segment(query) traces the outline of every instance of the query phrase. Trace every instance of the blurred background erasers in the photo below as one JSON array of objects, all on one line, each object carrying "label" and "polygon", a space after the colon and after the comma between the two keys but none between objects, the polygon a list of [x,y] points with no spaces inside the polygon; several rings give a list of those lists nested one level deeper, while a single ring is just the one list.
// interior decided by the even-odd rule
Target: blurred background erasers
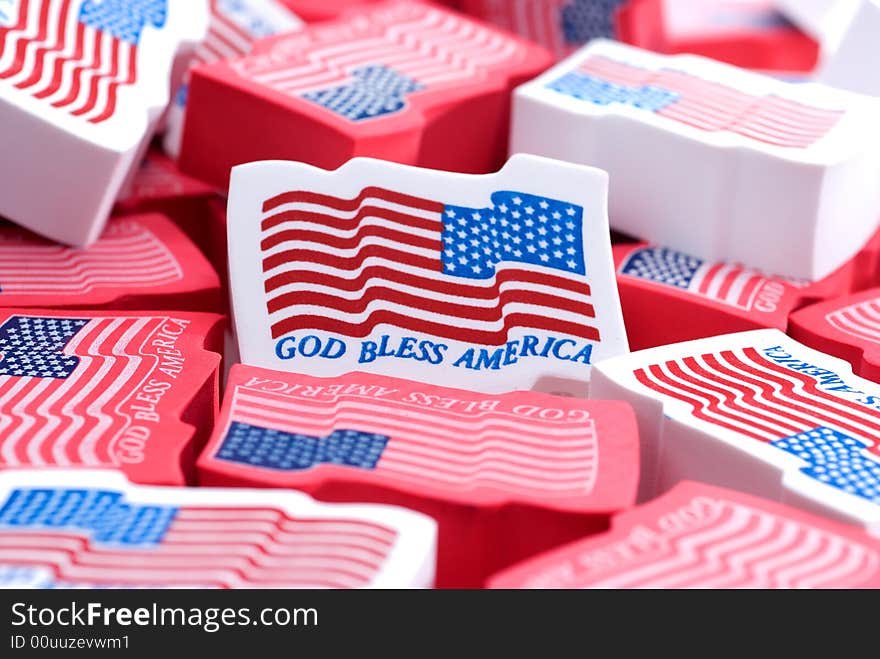
[{"label": "blurred background erasers", "polygon": [[783,276],[813,280],[826,276],[856,254],[877,229],[880,192],[880,130],[876,121],[880,100],[819,85],[789,84],[707,59],[683,55],[666,57],[607,41],[596,41],[515,92],[512,126],[511,151],[537,154],[600,167],[610,174],[609,214],[612,228],[704,259],[736,262]]},{"label": "blurred background erasers", "polygon": [[194,48],[204,38],[207,27],[207,6],[203,0],[45,0],[41,2],[5,1],[0,19],[0,139],[0,214],[46,237],[81,247],[97,240],[120,189],[139,162]]}]

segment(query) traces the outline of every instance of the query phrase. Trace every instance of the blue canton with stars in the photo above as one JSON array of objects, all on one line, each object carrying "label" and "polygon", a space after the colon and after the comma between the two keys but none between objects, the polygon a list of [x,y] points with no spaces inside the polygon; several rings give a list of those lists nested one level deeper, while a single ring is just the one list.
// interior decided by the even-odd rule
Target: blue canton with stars
[{"label": "blue canton with stars", "polygon": [[263,468],[286,471],[306,470],[320,464],[333,464],[370,470],[375,468],[389,440],[388,436],[354,430],[335,430],[325,437],[319,437],[256,426],[236,421],[232,423],[217,453],[217,459]]},{"label": "blue canton with stars", "polygon": [[354,80],[343,85],[307,93],[302,97],[351,121],[359,121],[378,117],[398,112],[405,106],[405,98],[408,94],[424,89],[424,85],[383,65],[372,65],[352,70],[351,75]]},{"label": "blue canton with stars", "polygon": [[880,461],[865,450],[867,448],[864,443],[839,431],[824,426],[774,441],[770,444],[807,462],[808,466],[801,469],[802,473],[822,483],[880,505]]},{"label": "blue canton with stars", "polygon": [[138,45],[144,27],[149,24],[157,28],[163,28],[167,18],[167,0],[86,0],[81,6],[78,18],[80,22],[128,43]]},{"label": "blue canton with stars", "polygon": [[685,290],[689,288],[697,272],[704,263],[701,259],[666,248],[656,247],[647,247],[632,252],[625,260],[619,270],[621,274],[675,287]]},{"label": "blue canton with stars", "polygon": [[87,532],[95,542],[118,545],[154,545],[160,543],[177,513],[177,507],[167,506],[130,504],[125,501],[124,493],[106,490],[50,488],[13,490],[0,508],[0,533],[5,528],[36,531],[51,529]]},{"label": "blue canton with stars", "polygon": [[573,45],[583,44],[592,39],[601,37],[611,38],[615,37],[614,14],[616,10],[626,0],[573,0],[563,7],[560,14],[562,32],[567,43]]},{"label": "blue canton with stars", "polygon": [[75,335],[87,325],[88,319],[50,318],[12,316],[0,328],[0,376],[34,377],[66,379],[74,372],[80,361],[78,357],[62,353],[65,347]]},{"label": "blue canton with stars", "polygon": [[492,194],[490,208],[472,208],[449,205],[444,206],[442,235],[443,247],[441,260],[445,274],[472,279],[487,279],[494,276],[496,266],[503,261],[532,264],[581,275],[585,275],[585,261],[583,241],[583,210],[580,206],[539,196],[509,191],[500,191]]},{"label": "blue canton with stars", "polygon": [[652,112],[657,112],[681,99],[681,95],[659,87],[649,85],[638,87],[632,87],[609,82],[578,71],[570,71],[559,78],[547,84],[547,88],[579,100],[602,106],[617,104],[627,105]]}]

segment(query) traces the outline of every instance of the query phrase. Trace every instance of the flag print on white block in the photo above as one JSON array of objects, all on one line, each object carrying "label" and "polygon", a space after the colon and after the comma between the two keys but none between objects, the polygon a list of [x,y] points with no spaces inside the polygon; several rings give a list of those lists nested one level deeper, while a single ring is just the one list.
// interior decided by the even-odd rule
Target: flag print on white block
[{"label": "flag print on white block", "polygon": [[818,41],[826,52],[834,50],[843,34],[851,22],[861,0],[776,0],[776,5],[785,16],[802,30]]},{"label": "flag print on white block", "polygon": [[332,173],[301,163],[270,161],[238,166],[232,172],[228,212],[230,271],[237,338],[244,364],[325,377],[360,371],[491,393],[525,388],[584,395],[592,362],[628,350],[612,264],[605,203],[608,177],[602,171],[530,156],[513,157],[499,173],[485,175],[452,174],[358,157]]},{"label": "flag print on white block", "polygon": [[[249,53],[255,40],[286,32],[296,31],[303,26],[303,22],[281,2],[274,0],[210,0],[210,22],[206,38],[196,49],[193,66],[241,56]],[[173,103],[169,106],[166,131],[163,140],[163,146],[166,153],[176,159],[179,154],[184,122],[188,85],[188,81],[176,93]]]},{"label": "flag print on white block", "polygon": [[834,52],[830,54],[823,63],[818,74],[818,80],[826,84],[859,93],[880,96],[880,50],[877,46],[877,38],[880,33],[880,0],[860,0],[854,19],[850,22]]},{"label": "flag print on white block", "polygon": [[421,588],[433,585],[436,544],[436,523],[426,516],[392,506],[319,504],[305,494],[270,490],[152,487],[134,486],[116,471],[31,470],[0,473],[0,587],[62,588],[131,587],[172,588]]},{"label": "flag print on white block", "polygon": [[880,544],[861,530],[762,499],[694,482],[686,482],[647,504],[615,516],[609,533],[571,544],[498,574],[488,584],[495,588],[748,588],[805,589],[828,588],[880,588]]},{"label": "flag print on white block", "polygon": [[199,0],[8,0],[0,5],[0,122],[3,126],[0,148],[5,155],[0,164],[0,214],[48,238],[83,247],[98,238],[118,193],[137,164],[170,98],[172,71],[180,64],[179,59],[206,35],[207,6]]},{"label": "flag print on white block", "polygon": [[607,171],[612,181],[609,211],[614,229],[711,261],[731,261],[783,276],[815,280],[827,275],[859,251],[877,227],[880,187],[865,182],[880,179],[880,128],[876,122],[880,101],[822,86],[786,83],[704,58],[683,55],[664,56],[609,41],[595,41],[559,65],[518,89],[515,93],[511,149],[599,167]]},{"label": "flag print on white block", "polygon": [[698,480],[745,491],[863,526],[880,534],[880,385],[853,375],[849,364],[800,344],[778,330],[768,329],[727,335],[644,350],[596,364],[591,383],[590,397],[627,400],[636,408],[642,445],[642,479],[640,497],[643,501],[685,479]]}]

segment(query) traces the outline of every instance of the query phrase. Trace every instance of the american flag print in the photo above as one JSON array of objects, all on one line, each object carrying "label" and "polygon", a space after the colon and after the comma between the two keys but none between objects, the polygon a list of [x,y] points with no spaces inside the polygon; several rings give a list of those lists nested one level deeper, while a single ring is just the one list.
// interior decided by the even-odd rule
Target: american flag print
[{"label": "american flag print", "polygon": [[[262,383],[245,381],[232,386],[227,424],[212,452],[215,460],[269,472],[299,474],[327,465],[345,468],[353,476],[389,477],[421,492],[423,487],[457,494],[490,491],[505,497],[546,501],[590,495],[596,486],[600,459],[598,433],[589,414],[572,409],[573,417],[551,420],[525,416],[503,406],[458,413],[424,406],[424,395],[391,388],[393,381],[380,386],[351,381],[337,386],[338,394],[315,396],[310,386],[288,386],[289,392],[266,391]],[[457,390],[434,390],[434,398],[461,395]],[[376,390],[385,388],[387,395],[376,397]]]},{"label": "american flag print", "polygon": [[880,504],[880,419],[876,405],[880,398],[855,390],[831,370],[815,366],[775,347],[758,350],[753,346],[673,359],[634,370],[636,380],[660,398],[684,403],[689,406],[692,417],[714,428],[725,429],[746,440],[763,442],[802,461],[801,472],[815,481],[876,504]]},{"label": "american flag print", "polygon": [[93,466],[130,464],[144,458],[129,451],[121,438],[137,417],[135,395],[160,366],[161,357],[150,343],[170,327],[180,335],[180,321],[158,316],[76,316],[74,312],[69,316],[10,315],[0,326],[0,467],[45,466]]},{"label": "american flag print", "polygon": [[583,541],[531,570],[521,569],[521,577],[500,578],[497,587],[566,588],[773,588],[784,589],[868,587],[877,582],[880,558],[876,544],[866,535],[847,528],[829,528],[818,518],[813,521],[800,512],[769,505],[765,502],[694,483],[684,483],[653,502],[617,519],[618,530],[599,538]]},{"label": "american flag print", "polygon": [[825,318],[829,325],[849,336],[871,343],[880,345],[880,295],[876,298],[862,301],[828,313]]},{"label": "american flag print", "polygon": [[615,37],[614,14],[617,8],[624,4],[623,0],[464,0],[464,9],[490,22],[549,48],[556,56],[561,57],[594,38],[611,38]]},{"label": "american flag print", "polygon": [[713,263],[667,248],[651,246],[635,250],[627,256],[619,268],[619,274],[686,291],[739,309],[750,310],[759,292],[768,279],[759,273],[733,264]]},{"label": "american flag print", "polygon": [[11,490],[0,504],[0,578],[20,583],[26,579],[38,579],[37,585],[45,587],[105,587],[332,588],[363,587],[371,584],[388,559],[400,532],[391,526],[366,519],[338,517],[296,516],[274,505],[246,506],[215,504],[156,504],[130,500],[125,491],[85,487],[22,487]]},{"label": "american flag print", "polygon": [[265,200],[261,227],[262,267],[272,339],[300,330],[315,329],[363,339],[381,323],[446,339],[485,345],[504,344],[512,328],[544,330],[592,341],[600,341],[586,272],[583,207],[571,203],[515,191],[496,191],[487,207],[460,207],[379,187],[366,187],[354,198],[342,198],[304,191],[290,191]]},{"label": "american flag print", "polygon": [[33,236],[13,227],[3,227],[0,231],[0,304],[3,300],[3,294],[56,296],[60,294],[85,294],[97,289],[158,286],[179,281],[184,277],[182,267],[168,247],[147,227],[133,219],[118,219],[110,222],[99,240],[90,247],[81,249],[67,247]]},{"label": "american flag print", "polygon": [[168,15],[167,0],[17,0],[4,11],[9,18],[0,24],[0,81],[70,115],[94,124],[100,124],[113,116],[117,108],[121,89],[137,84],[140,68],[138,48],[144,29],[163,29]]},{"label": "american flag print", "polygon": [[526,47],[518,41],[458,15],[417,4],[398,3],[363,15],[348,22],[310,29],[300,48],[285,51],[286,61],[261,64],[259,53],[253,57],[253,65],[247,65],[247,76],[259,84],[288,96],[304,99],[348,121],[357,122],[379,118],[400,113],[414,96],[453,86],[487,80],[494,72],[526,59]]},{"label": "american flag print", "polygon": [[735,134],[753,141],[788,149],[807,149],[827,136],[844,116],[845,110],[816,107],[777,95],[757,95],[743,92],[722,83],[711,81],[685,71],[668,68],[655,69],[647,68],[602,55],[591,54],[574,69],[547,84],[549,90],[598,106],[624,105],[700,130],[712,133],[723,132]]}]

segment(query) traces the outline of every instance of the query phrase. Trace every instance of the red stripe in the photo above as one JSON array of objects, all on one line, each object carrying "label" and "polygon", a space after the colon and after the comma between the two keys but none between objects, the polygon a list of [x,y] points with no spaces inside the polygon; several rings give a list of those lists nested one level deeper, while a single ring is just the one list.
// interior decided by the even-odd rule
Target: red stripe
[{"label": "red stripe", "polygon": [[[359,314],[365,312],[372,301],[387,301],[415,309],[435,312],[438,305],[437,300],[407,293],[385,286],[371,286],[362,291],[361,297],[354,299],[346,299],[321,292],[297,291],[270,298],[267,303],[269,313],[273,314],[291,307],[312,305],[329,309],[348,314]],[[550,310],[563,310],[593,318],[595,314],[594,308],[577,300],[531,291],[507,290],[499,292],[496,307],[479,307],[449,302],[440,303],[443,315],[452,316],[463,319],[486,322],[496,322],[503,319],[505,306],[517,303],[546,307]]]},{"label": "red stripe", "polygon": [[713,283],[715,277],[724,266],[722,263],[718,263],[711,266],[708,272],[703,277],[699,285],[698,292],[703,295],[708,296],[709,289]]},{"label": "red stripe", "polygon": [[[373,198],[429,212],[441,213],[444,208],[443,204],[396,192],[383,188],[371,186],[363,189],[357,197],[352,199],[344,199],[312,192],[294,191],[280,194],[265,201],[263,205],[263,213],[267,212],[282,205],[295,203],[320,205],[340,211],[356,211],[366,199]],[[262,227],[263,231],[269,230],[281,222],[276,219],[276,215],[263,220]]]},{"label": "red stripe", "polygon": [[[346,278],[309,270],[287,271],[269,278],[265,281],[265,291],[268,293],[289,284],[319,284],[343,291],[353,292],[365,289],[370,280],[377,279],[405,283],[423,290],[444,293],[450,293],[449,283],[445,281],[403,273],[399,270],[384,266],[377,265],[366,267],[359,271],[356,278]],[[479,300],[498,299],[501,285],[516,282],[527,283],[552,287],[578,295],[591,296],[591,288],[588,283],[527,270],[500,269],[495,276],[495,282],[493,286],[482,287],[456,283],[455,290],[456,294],[472,299]],[[425,264],[436,264],[436,260],[420,259]],[[415,264],[417,259],[413,259],[410,264]],[[307,253],[318,255],[317,251]],[[303,252],[299,252],[301,261]],[[394,259],[393,253],[389,258]]]},{"label": "red stripe", "polygon": [[96,124],[106,120],[114,114],[117,102],[118,91],[121,86],[128,86],[134,84],[137,78],[137,48],[134,44],[129,44],[128,71],[128,76],[124,81],[114,80],[110,83],[107,92],[107,101],[103,112],[89,121]]},{"label": "red stripe", "polygon": [[63,72],[64,66],[70,62],[82,61],[85,45],[86,30],[85,25],[81,23],[77,23],[76,27],[75,42],[75,48],[73,54],[67,59],[60,58],[55,60],[52,76],[47,87],[40,91],[34,92],[34,97],[40,99],[46,98],[56,93],[60,88],[63,81]]},{"label": "red stripe", "polygon": [[82,60],[74,69],[71,82],[71,88],[68,94],[64,98],[52,103],[52,107],[61,108],[67,106],[74,102],[79,94],[82,83],[83,74],[87,71],[94,70],[100,66],[101,54],[101,49],[100,44],[102,37],[101,33],[97,31],[93,31],[93,58],[91,63],[86,63]]},{"label": "red stripe", "polygon": [[113,79],[117,76],[119,69],[119,40],[115,38],[110,38],[111,50],[110,58],[111,62],[110,70],[107,74],[92,75],[89,86],[89,94],[83,106],[69,112],[74,116],[81,116],[94,109],[97,102],[98,92],[98,87],[101,81],[107,78]]},{"label": "red stripe", "polygon": [[[48,29],[48,15],[51,4],[49,1],[43,1],[40,6],[39,23],[39,29],[37,35],[31,39],[20,39],[17,43],[15,55],[11,64],[10,68],[0,73],[0,79],[5,79],[16,75],[22,71],[25,63],[26,48],[34,42],[44,41],[46,37]],[[27,25],[28,8],[26,2],[20,14],[19,24],[16,26],[15,31],[22,31]]]},{"label": "red stripe", "polygon": [[575,336],[588,340],[600,341],[599,333],[596,328],[575,323],[531,314],[517,313],[505,315],[503,329],[494,332],[486,330],[476,330],[427,321],[386,310],[376,310],[367,320],[357,324],[330,319],[323,316],[299,315],[281,320],[272,325],[272,338],[277,338],[299,330],[310,329],[331,332],[355,338],[366,338],[380,325],[385,324],[454,341],[459,341],[492,347],[506,343],[512,329],[528,328],[550,332],[556,334]]}]

